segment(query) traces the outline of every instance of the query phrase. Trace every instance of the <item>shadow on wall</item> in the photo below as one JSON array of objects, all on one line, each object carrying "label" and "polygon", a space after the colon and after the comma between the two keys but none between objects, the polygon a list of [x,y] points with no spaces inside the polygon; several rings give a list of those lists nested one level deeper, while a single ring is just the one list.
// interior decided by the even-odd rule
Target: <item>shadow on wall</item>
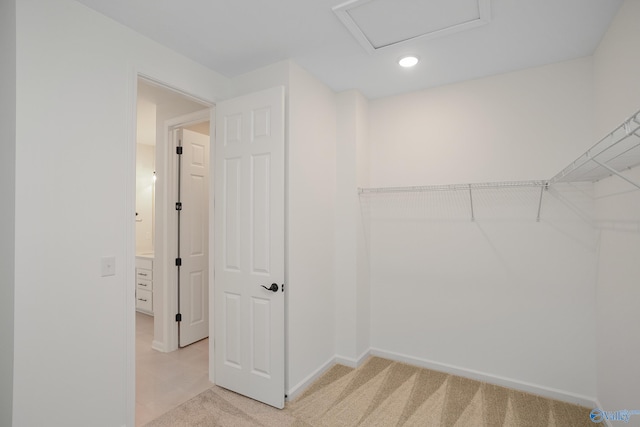
[{"label": "shadow on wall", "polygon": [[547,190],[542,187],[497,187],[468,190],[448,190],[396,193],[361,193],[360,202],[368,240],[371,271],[371,301],[372,347],[412,358],[514,380],[515,384],[524,382],[588,396],[595,394],[594,320],[597,243],[593,223],[594,211],[593,184],[556,184]]},{"label": "shadow on wall", "polygon": [[365,193],[360,194],[360,204],[367,240],[371,241],[371,224],[394,223],[415,224],[418,234],[421,227],[436,226],[440,224],[464,224],[473,223],[480,228],[489,223],[494,227],[500,224],[505,226],[519,224],[524,225],[541,222],[553,228],[560,233],[589,249],[594,249],[594,241],[590,238],[585,238],[585,230],[595,226],[593,184],[589,183],[563,183],[548,187],[536,186],[503,186],[498,183],[492,187],[480,187],[470,190],[464,186],[438,187],[426,187],[420,191]]}]

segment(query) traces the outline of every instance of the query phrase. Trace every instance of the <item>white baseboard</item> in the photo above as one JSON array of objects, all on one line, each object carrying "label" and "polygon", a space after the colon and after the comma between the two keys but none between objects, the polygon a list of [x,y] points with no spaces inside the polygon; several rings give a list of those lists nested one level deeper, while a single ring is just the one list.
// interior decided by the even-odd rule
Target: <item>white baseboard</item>
[{"label": "white baseboard", "polygon": [[354,368],[360,367],[370,355],[370,350],[368,349],[362,353],[358,359],[354,359],[336,355],[331,358],[320,367],[296,385],[290,388],[287,394],[287,400],[293,400],[299,395],[323,374],[336,364],[339,364]]},{"label": "white baseboard", "polygon": [[[603,408],[596,398],[577,394],[540,385],[468,369],[393,352],[375,348],[371,348],[355,359],[337,355],[331,358],[316,370],[287,391],[287,400],[293,400],[323,374],[335,364],[340,364],[354,368],[361,366],[369,356],[376,356],[395,361],[450,374],[496,385],[529,393],[556,400],[580,405],[589,408]],[[609,421],[605,419],[606,427],[612,427]]]},{"label": "white baseboard", "polygon": [[343,365],[354,368],[357,368],[363,364],[366,359],[370,356],[370,349],[367,349],[356,359],[346,357],[337,355],[335,357],[335,363]]},{"label": "white baseboard", "polygon": [[455,375],[492,384],[530,393],[549,398],[570,403],[576,404],[590,408],[597,408],[597,402],[595,398],[581,395],[535,384],[459,367],[396,353],[374,348],[372,348],[369,354],[376,356],[421,367]]},{"label": "white baseboard", "polygon": [[154,341],[153,339],[151,348],[160,352],[164,352],[165,353],[169,351],[165,348],[164,342],[155,340]]},{"label": "white baseboard", "polygon": [[293,400],[316,380],[336,363],[336,357],[334,356],[305,378],[287,391],[287,396],[286,400]]}]

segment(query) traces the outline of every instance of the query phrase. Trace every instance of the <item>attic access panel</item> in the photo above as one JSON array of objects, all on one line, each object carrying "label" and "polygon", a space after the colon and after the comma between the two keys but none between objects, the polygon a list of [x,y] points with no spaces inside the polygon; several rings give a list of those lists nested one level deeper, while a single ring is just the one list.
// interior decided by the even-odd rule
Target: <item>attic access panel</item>
[{"label": "attic access panel", "polygon": [[396,45],[412,40],[421,39],[431,39],[466,30],[487,24],[490,20],[490,0],[458,0],[454,2],[450,0],[352,0],[332,8],[337,16],[367,52],[372,53],[379,49]]}]

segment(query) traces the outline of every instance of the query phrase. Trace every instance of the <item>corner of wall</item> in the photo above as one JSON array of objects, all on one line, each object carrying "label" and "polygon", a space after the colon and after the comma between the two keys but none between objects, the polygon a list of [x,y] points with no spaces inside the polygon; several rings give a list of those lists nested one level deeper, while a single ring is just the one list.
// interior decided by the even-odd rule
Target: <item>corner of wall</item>
[{"label": "corner of wall", "polygon": [[[358,303],[357,308],[357,335],[356,352],[368,354],[371,344],[371,306],[369,240],[369,226],[367,212],[361,203],[359,196],[355,196],[357,200],[355,215],[357,231],[356,236],[356,266]],[[368,187],[370,183],[370,168],[371,160],[370,156],[369,121],[369,100],[362,94],[357,91],[356,96],[356,187]]]},{"label": "corner of wall", "polygon": [[3,53],[0,65],[0,147],[2,154],[0,158],[0,193],[3,199],[3,207],[0,213],[0,284],[0,334],[3,338],[0,348],[0,416],[0,425],[12,426],[13,410],[13,392],[14,344],[15,256],[15,213],[16,199],[15,195],[16,147],[16,0],[0,2],[0,49]]},{"label": "corner of wall", "polygon": [[336,94],[337,116],[336,149],[337,155],[336,194],[336,245],[335,249],[336,269],[336,295],[341,296],[336,301],[336,350],[341,361],[350,366],[357,364],[361,354],[367,352],[370,345],[370,298],[368,274],[368,263],[365,224],[361,209],[357,188],[364,180],[363,176],[368,172],[367,141],[368,118],[367,113],[367,99],[357,90],[349,90]]},{"label": "corner of wall", "polygon": [[[637,213],[640,202],[640,193],[636,190],[630,193],[627,186],[616,177],[603,180],[596,184],[596,208],[598,219],[612,225],[599,230],[598,249],[597,314],[596,318],[597,388],[598,407],[607,411],[639,409],[625,406],[638,405],[634,397],[640,393],[640,386],[636,379],[640,377],[640,367],[631,354],[637,354],[640,349],[639,341],[628,339],[640,335],[636,302],[640,296],[637,280],[638,274],[637,260],[640,255],[640,217]],[[595,105],[596,138],[609,132],[640,108],[640,88],[637,77],[640,73],[640,56],[634,54],[640,47],[640,26],[636,25],[640,17],[640,1],[625,0],[616,15],[594,55]],[[637,167],[627,172],[639,176]]]},{"label": "corner of wall", "polygon": [[336,276],[334,249],[336,194],[336,105],[334,92],[316,78],[293,62],[289,61],[285,63],[288,74],[288,85],[287,193],[287,260],[288,304],[287,308],[288,348],[288,388],[292,390],[327,360],[335,358],[335,297],[333,284]]},{"label": "corner of wall", "polygon": [[278,86],[284,86],[286,97],[288,96],[288,90],[290,82],[291,68],[291,61],[285,60],[262,67],[248,72],[233,78],[231,82],[233,87],[233,96],[238,96]]},{"label": "corner of wall", "polygon": [[596,139],[602,137],[640,108],[640,87],[637,83],[637,77],[640,70],[640,56],[634,54],[640,47],[640,28],[637,24],[640,14],[640,2],[633,0],[625,0],[619,10],[593,56],[594,60],[595,98],[595,107]]}]

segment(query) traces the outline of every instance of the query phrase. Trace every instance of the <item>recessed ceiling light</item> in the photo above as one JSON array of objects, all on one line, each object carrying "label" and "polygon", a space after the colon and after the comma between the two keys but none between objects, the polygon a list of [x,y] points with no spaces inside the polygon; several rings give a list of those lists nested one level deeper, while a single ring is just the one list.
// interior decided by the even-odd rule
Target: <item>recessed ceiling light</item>
[{"label": "recessed ceiling light", "polygon": [[406,56],[402,58],[398,61],[398,62],[400,66],[407,68],[415,66],[419,61],[418,57],[412,56]]}]

